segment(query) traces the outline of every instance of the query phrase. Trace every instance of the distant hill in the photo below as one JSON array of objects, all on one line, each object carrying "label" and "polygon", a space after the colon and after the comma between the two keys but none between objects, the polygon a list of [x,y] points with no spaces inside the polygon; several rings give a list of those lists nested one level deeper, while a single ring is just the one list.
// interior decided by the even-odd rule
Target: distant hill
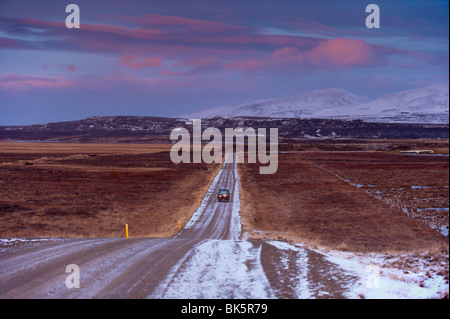
[{"label": "distant hill", "polygon": [[0,126],[0,139],[29,140],[53,141],[62,142],[90,142],[98,140],[105,141],[120,141],[125,142],[129,141],[138,142],[158,142],[167,143],[167,137],[173,128],[184,126],[187,120],[172,118],[140,116],[94,116],[82,120],[58,122],[41,124],[20,126]]},{"label": "distant hill", "polygon": [[[0,140],[44,141],[49,142],[110,142],[133,143],[171,143],[169,136],[173,129],[181,127],[185,128],[192,133],[192,121],[188,119],[134,116],[107,116],[103,117],[92,117],[82,120],[50,123],[22,126],[0,126]],[[322,119],[280,118],[248,117],[241,116],[239,117],[216,117],[202,119],[202,130],[211,127],[220,129],[224,137],[226,128],[277,128],[280,140],[284,139],[317,138],[364,138],[387,139],[391,138],[406,139],[433,138],[449,139],[449,126],[437,124],[383,123],[365,122],[361,120]]]}]

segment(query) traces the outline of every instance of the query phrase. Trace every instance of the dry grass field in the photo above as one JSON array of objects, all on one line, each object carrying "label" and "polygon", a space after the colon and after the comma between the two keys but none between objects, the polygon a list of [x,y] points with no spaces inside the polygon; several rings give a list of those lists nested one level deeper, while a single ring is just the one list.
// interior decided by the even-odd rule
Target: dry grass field
[{"label": "dry grass field", "polygon": [[172,164],[169,154],[170,145],[89,144],[11,143],[0,143],[0,237],[84,237],[125,237],[125,224],[129,225],[130,237],[160,236],[165,237],[175,235],[179,229],[178,220],[183,225],[187,222],[205,193],[208,182],[212,180],[220,166],[212,164]]},{"label": "dry grass field", "polygon": [[423,222],[432,228],[448,234],[449,220],[449,165],[448,156],[411,155],[378,152],[374,153],[353,153],[329,154],[322,156],[316,153],[305,154],[303,158],[310,161],[319,167],[332,172],[352,185],[364,191],[368,194],[403,212],[408,216]]},{"label": "dry grass field", "polygon": [[105,154],[133,154],[152,153],[164,151],[170,151],[172,145],[168,144],[137,144],[115,143],[100,144],[94,143],[45,143],[23,142],[4,142],[0,141],[0,154],[4,157],[7,153],[16,156],[13,154],[27,154],[30,156],[40,156],[37,154],[94,154],[98,155]]},{"label": "dry grass field", "polygon": [[[435,214],[434,222],[440,221],[440,226],[448,226],[448,185],[449,169],[448,156],[415,156],[399,154],[399,150],[430,146],[430,140],[426,146],[417,141],[398,141],[346,143],[314,142],[308,141],[303,144],[291,145],[279,154],[279,164],[277,173],[273,175],[259,175],[259,165],[240,164],[242,216],[244,227],[251,235],[264,237],[279,237],[316,246],[349,251],[388,253],[439,250],[448,248],[448,239],[425,223],[427,214]],[[448,142],[435,141],[435,148],[448,152]],[[415,211],[417,216],[410,216],[404,212],[404,208]],[[413,186],[429,186],[429,188],[417,188]]]}]

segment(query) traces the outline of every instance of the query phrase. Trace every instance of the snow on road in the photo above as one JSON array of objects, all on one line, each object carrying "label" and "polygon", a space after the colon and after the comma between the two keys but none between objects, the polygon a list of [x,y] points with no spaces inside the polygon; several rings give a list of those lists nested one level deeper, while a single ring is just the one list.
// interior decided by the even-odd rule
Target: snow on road
[{"label": "snow on road", "polygon": [[209,298],[214,299],[225,298],[229,299],[242,298],[270,298],[274,296],[271,292],[269,283],[262,268],[260,260],[260,248],[255,247],[248,241],[220,240],[206,240],[195,247],[181,264],[177,265],[172,273],[168,282],[164,282],[157,290],[160,294],[152,297],[165,298]]}]

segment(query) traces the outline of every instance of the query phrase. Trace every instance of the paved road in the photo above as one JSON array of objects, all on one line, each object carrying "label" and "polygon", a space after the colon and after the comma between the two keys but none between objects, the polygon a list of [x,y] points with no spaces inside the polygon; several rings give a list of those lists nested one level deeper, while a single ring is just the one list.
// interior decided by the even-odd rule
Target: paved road
[{"label": "paved road", "polygon": [[[173,238],[114,239],[108,238],[84,239],[55,239],[38,242],[30,247],[13,251],[0,250],[0,298],[323,298],[353,297],[353,288],[361,279],[327,260],[325,256],[319,253],[280,242],[241,239],[241,228],[239,216],[239,180],[235,163],[224,163],[199,207],[188,224]],[[215,196],[219,188],[229,188],[232,194],[230,202],[217,202]],[[70,265],[76,265],[80,277],[74,278],[75,273]],[[79,288],[72,285],[79,281]]]}]

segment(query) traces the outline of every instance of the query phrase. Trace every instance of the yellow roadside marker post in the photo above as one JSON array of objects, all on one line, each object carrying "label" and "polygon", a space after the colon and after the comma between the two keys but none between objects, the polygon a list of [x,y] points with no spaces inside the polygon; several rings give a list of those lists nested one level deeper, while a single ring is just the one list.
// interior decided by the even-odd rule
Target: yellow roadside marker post
[{"label": "yellow roadside marker post", "polygon": [[181,225],[180,221],[178,221],[179,227],[180,231],[181,229]]},{"label": "yellow roadside marker post", "polygon": [[128,225],[128,224],[125,225],[126,233],[126,238],[129,238]]}]

